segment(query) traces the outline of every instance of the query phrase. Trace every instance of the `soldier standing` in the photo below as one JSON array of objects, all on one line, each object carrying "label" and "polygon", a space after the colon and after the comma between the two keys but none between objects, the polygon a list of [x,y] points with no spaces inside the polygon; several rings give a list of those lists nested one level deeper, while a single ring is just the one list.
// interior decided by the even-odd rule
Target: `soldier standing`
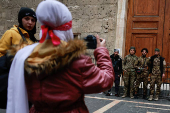
[{"label": "soldier standing", "polygon": [[160,56],[160,51],[157,47],[155,50],[155,55],[151,57],[150,62],[151,62],[150,73],[152,73],[151,77],[150,86],[150,96],[148,100],[150,101],[153,100],[153,96],[155,87],[155,84],[157,84],[156,94],[155,95],[154,100],[158,100],[158,98],[160,93],[160,89],[162,82],[162,77],[165,77],[165,69],[166,63],[164,58]]},{"label": "soldier standing", "polygon": [[[119,54],[119,50],[118,49],[114,49],[114,55],[113,53],[110,57],[112,61],[113,69],[114,67],[115,77],[115,96],[119,97],[119,87],[120,79],[122,72],[122,60],[120,56],[117,54]],[[107,91],[109,92],[106,94],[106,96],[110,96],[111,94],[111,89]]]},{"label": "soldier standing", "polygon": [[148,72],[149,66],[149,58],[146,57],[147,53],[148,53],[148,49],[146,48],[144,48],[140,51],[142,52],[142,56],[140,57],[136,60],[134,65],[137,70],[138,70],[137,72],[137,76],[135,88],[135,98],[137,98],[137,93],[140,83],[143,82],[143,99],[146,99],[147,97],[147,88],[148,80],[149,70]]},{"label": "soldier standing", "polygon": [[131,46],[129,52],[131,53],[125,57],[123,64],[124,76],[123,75],[124,85],[124,95],[121,97],[123,98],[127,96],[128,88],[130,84],[130,98],[134,98],[133,94],[134,88],[134,83],[136,76],[135,67],[134,69],[134,64],[137,59],[137,56],[135,55],[136,49],[135,51],[135,47],[132,46],[132,48]]}]

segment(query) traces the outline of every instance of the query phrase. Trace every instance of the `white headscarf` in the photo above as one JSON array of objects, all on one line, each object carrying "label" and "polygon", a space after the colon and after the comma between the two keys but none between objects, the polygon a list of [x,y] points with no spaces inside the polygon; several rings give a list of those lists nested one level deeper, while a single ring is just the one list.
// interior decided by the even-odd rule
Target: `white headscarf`
[{"label": "white headscarf", "polygon": [[[39,22],[43,25],[47,26],[51,28],[55,28],[64,24],[72,20],[72,16],[70,12],[66,6],[60,2],[59,2],[55,0],[45,0],[47,1],[42,1],[38,6],[36,12],[37,18]],[[73,39],[73,33],[71,28],[70,30],[64,31],[57,30],[53,30],[53,33],[60,38],[60,40],[66,41],[70,41],[68,40]],[[42,30],[40,30],[40,40],[42,36]],[[48,34],[47,33],[46,39],[50,38]]]},{"label": "white headscarf", "polygon": [[36,43],[29,46],[27,46],[17,52],[11,65],[11,66],[8,79],[8,91],[7,108],[6,113],[29,113],[28,100],[27,92],[25,83],[24,74],[24,62],[27,57],[31,54],[33,50],[37,45],[39,43]]}]

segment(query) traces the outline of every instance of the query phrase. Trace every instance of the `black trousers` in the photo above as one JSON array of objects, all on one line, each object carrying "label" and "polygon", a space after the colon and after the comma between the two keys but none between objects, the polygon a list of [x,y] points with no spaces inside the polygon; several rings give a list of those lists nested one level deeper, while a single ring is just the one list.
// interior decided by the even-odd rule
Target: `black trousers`
[{"label": "black trousers", "polygon": [[6,109],[7,101],[7,89],[6,89],[0,92],[0,109]]},{"label": "black trousers", "polygon": [[[119,89],[120,77],[118,77],[118,74],[120,76],[119,73],[115,72],[115,82],[114,80],[115,84],[115,93],[118,94],[119,94]],[[111,89],[109,89],[108,92],[111,92]]]},{"label": "black trousers", "polygon": [[8,78],[8,72],[4,73],[2,74],[1,72],[0,74],[0,109],[6,109],[7,101],[7,92]]},{"label": "black trousers", "polygon": [[121,76],[119,74],[115,72],[115,93],[118,94],[119,94],[119,89],[120,77],[118,77],[118,75]]}]

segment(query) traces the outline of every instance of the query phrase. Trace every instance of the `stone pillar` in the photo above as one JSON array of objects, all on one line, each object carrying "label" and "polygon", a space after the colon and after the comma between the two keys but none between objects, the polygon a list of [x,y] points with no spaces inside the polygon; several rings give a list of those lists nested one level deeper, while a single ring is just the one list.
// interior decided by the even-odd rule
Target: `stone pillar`
[{"label": "stone pillar", "polygon": [[128,0],[118,0],[118,7],[117,20],[116,33],[116,37],[115,48],[119,49],[120,51],[120,57],[121,55],[124,59],[125,52],[125,48],[126,32],[126,26],[127,18],[127,14]]}]

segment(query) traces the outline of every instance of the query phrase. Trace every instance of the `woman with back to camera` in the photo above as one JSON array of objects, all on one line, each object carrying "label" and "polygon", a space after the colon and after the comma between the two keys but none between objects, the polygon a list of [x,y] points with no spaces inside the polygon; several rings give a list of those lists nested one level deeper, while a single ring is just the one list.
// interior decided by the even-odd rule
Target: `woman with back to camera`
[{"label": "woman with back to camera", "polygon": [[[97,40],[97,47],[94,52],[94,55],[97,62],[97,66],[94,65],[90,57],[84,55],[86,49],[86,45],[83,40],[73,40],[72,25],[72,16],[70,12],[67,7],[63,4],[55,0],[47,0],[41,2],[38,6],[36,12],[37,18],[42,25],[41,27],[40,36],[41,39],[39,44],[35,44],[28,46],[17,52],[11,67],[9,78],[8,96],[7,113],[11,113],[13,110],[16,113],[28,113],[28,108],[27,101],[32,102],[34,106],[30,109],[29,113],[87,113],[89,112],[85,104],[84,99],[85,94],[97,93],[105,91],[111,88],[113,84],[114,78],[114,72],[108,50],[106,48],[104,39],[100,42],[99,36],[96,36]],[[21,86],[26,85],[26,88]],[[19,64],[21,68],[17,67]]]}]

